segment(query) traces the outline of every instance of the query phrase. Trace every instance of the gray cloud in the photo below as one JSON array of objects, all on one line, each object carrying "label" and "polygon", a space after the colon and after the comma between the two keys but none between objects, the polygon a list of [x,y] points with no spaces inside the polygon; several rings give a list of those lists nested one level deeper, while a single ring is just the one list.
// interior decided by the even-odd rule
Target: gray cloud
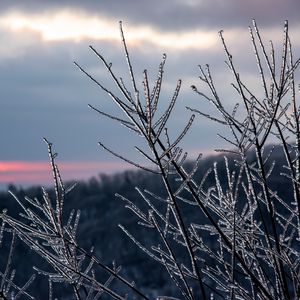
[{"label": "gray cloud", "polygon": [[165,1],[157,0],[148,1],[144,0],[129,0],[125,2],[122,0],[113,1],[109,0],[96,1],[90,0],[85,1],[77,0],[65,0],[61,1],[57,0],[39,1],[33,0],[14,2],[7,0],[3,0],[0,5],[2,11],[7,10],[21,10],[31,12],[41,12],[41,11],[67,8],[78,9],[88,12],[92,15],[96,14],[108,16],[131,23],[148,24],[163,30],[173,30],[180,31],[197,27],[209,29],[217,29],[241,26],[246,26],[250,24],[253,17],[263,26],[279,26],[286,18],[293,24],[299,23],[300,2],[297,0],[260,0],[244,1],[238,0],[222,1],[218,0],[190,1],[166,0]]},{"label": "gray cloud", "polygon": [[[126,134],[126,130],[106,119],[102,118],[88,109],[87,104],[90,103],[106,111],[116,114],[116,106],[112,104],[110,98],[75,68],[72,63],[74,59],[92,73],[101,82],[112,90],[117,90],[111,83],[110,77],[96,57],[91,53],[85,43],[79,44],[67,42],[36,45],[24,54],[17,57],[13,60],[2,61],[0,76],[1,104],[0,133],[2,146],[0,156],[2,160],[22,159],[27,160],[42,160],[48,158],[41,138],[45,137],[54,142],[64,158],[68,160],[111,160],[111,156],[101,151],[97,145],[97,140],[102,140],[116,150],[125,151],[127,156],[131,158],[136,157],[132,145],[140,142],[132,135]],[[184,125],[189,116],[188,112],[181,113],[186,105],[198,105],[197,101],[191,100],[193,96],[189,87],[191,83],[188,78],[193,78],[197,83],[197,52],[186,52],[170,54],[167,60],[161,103],[165,108],[170,100],[178,78],[182,78],[185,82],[179,98],[178,108],[175,112],[174,122],[169,124],[174,132]],[[136,49],[132,49],[132,59],[137,75],[137,82],[141,85],[143,68],[148,68],[150,81],[154,82],[159,62],[162,55],[160,50],[155,51],[150,55]],[[114,70],[128,81],[128,73],[121,46],[112,49],[110,43],[102,43],[96,46],[113,64]],[[217,62],[216,57],[206,55],[209,60]],[[120,141],[124,148],[120,150]]]},{"label": "gray cloud", "polygon": [[[14,35],[1,31],[0,68],[1,113],[0,124],[0,135],[1,139],[0,160],[42,160],[47,159],[47,153],[41,138],[46,137],[55,143],[62,159],[67,160],[108,160],[113,158],[98,148],[97,141],[101,140],[114,149],[133,159],[136,155],[132,146],[140,141],[112,122],[102,118],[88,109],[87,104],[91,103],[106,111],[115,113],[115,108],[108,97],[78,71],[71,63],[75,60],[85,67],[111,90],[116,90],[102,65],[89,50],[87,41],[77,42],[43,42],[33,34]],[[67,7],[81,9],[91,14],[99,14],[123,20],[130,25],[139,24],[148,24],[161,30],[183,30],[200,27],[216,31],[221,28],[229,31],[233,28],[242,28],[245,35],[231,38],[229,46],[239,67],[239,71],[247,78],[257,75],[254,58],[251,54],[251,46],[248,38],[247,27],[252,17],[256,17],[263,31],[273,26],[279,29],[284,19],[289,18],[291,26],[299,22],[300,2],[295,0],[243,1],[239,0],[223,1],[202,1],[190,6],[181,1],[125,1],[84,1],[24,1],[15,2],[3,0],[0,4],[1,11],[18,10],[37,13]],[[198,74],[197,64],[210,64],[222,97],[228,106],[232,106],[236,98],[224,87],[225,81],[230,85],[231,76],[224,63],[225,57],[220,43],[217,48],[197,50],[193,49],[183,50],[170,50],[167,61],[161,102],[163,106],[167,105],[178,78],[183,78],[184,84],[173,119],[169,126],[173,134],[183,126],[188,118],[189,113],[183,109],[187,105],[203,109],[208,112],[213,111],[209,105],[191,92],[189,85],[196,84],[201,90],[203,87],[197,78]],[[142,82],[142,72],[144,68],[149,69],[150,78],[154,81],[157,68],[164,50],[149,44],[130,48],[138,83]],[[218,128],[205,120],[197,118],[194,128],[186,140],[186,149],[208,149],[220,146],[222,141],[215,139]],[[118,75],[128,78],[128,72],[121,45],[102,41],[93,41],[93,45],[113,64],[113,68]],[[300,48],[299,42],[296,46],[298,53]]]}]

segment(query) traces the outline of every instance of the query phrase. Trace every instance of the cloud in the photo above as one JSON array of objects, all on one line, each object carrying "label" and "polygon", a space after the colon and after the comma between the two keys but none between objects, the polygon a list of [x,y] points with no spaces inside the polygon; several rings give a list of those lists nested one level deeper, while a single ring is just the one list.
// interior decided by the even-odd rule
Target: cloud
[{"label": "cloud", "polygon": [[[108,18],[100,15],[92,15],[74,10],[57,10],[49,13],[35,14],[20,12],[10,12],[1,16],[0,26],[14,33],[22,33],[30,32],[38,34],[42,40],[47,42],[56,41],[64,41],[68,40],[78,42],[85,40],[103,40],[113,42],[120,42],[120,34],[117,28],[117,20]],[[196,29],[183,32],[165,31],[159,31],[148,25],[133,26],[129,24],[126,28],[126,40],[129,45],[153,44],[151,45],[165,49],[187,49],[191,48],[200,49],[204,49],[213,48],[216,43],[216,36],[215,32],[206,30]]]},{"label": "cloud", "polygon": [[[229,85],[232,79],[230,70],[224,64],[225,56],[217,32],[222,28],[239,73],[251,86],[255,86],[258,75],[247,28],[253,17],[257,18],[263,38],[267,43],[271,37],[280,52],[282,47],[282,21],[289,18],[292,42],[298,53],[300,48],[299,21],[300,2],[296,0],[257,0],[249,1],[231,0],[226,1],[214,0],[164,0],[145,1],[141,0],[107,0],[95,1],[69,0],[21,1],[1,0],[0,5],[0,85],[1,97],[0,101],[2,115],[0,119],[1,160],[41,161],[48,156],[41,138],[46,137],[53,141],[63,160],[85,161],[105,161],[113,158],[97,146],[98,139],[114,150],[133,160],[138,159],[133,146],[140,143],[140,139],[136,139],[123,128],[89,110],[86,105],[90,103],[107,112],[117,114],[116,109],[107,95],[75,69],[72,63],[75,59],[110,90],[117,91],[107,72],[97,58],[87,49],[90,43],[112,63],[112,67],[118,77],[122,76],[126,83],[130,82],[126,63],[118,29],[118,21],[122,20],[138,85],[141,89],[142,71],[148,68],[150,82],[154,82],[158,65],[164,51],[168,54],[162,90],[161,105],[166,107],[171,97],[178,78],[183,79],[183,85],[173,117],[173,121],[168,124],[170,133],[173,137],[184,125],[190,114],[183,108],[187,105],[212,113],[212,108],[192,92],[189,85],[194,84],[202,90],[203,86],[197,78],[198,74],[197,64],[210,64],[213,76],[224,105],[232,106],[237,97],[224,86]],[[195,122],[191,133],[185,140],[184,149],[211,149],[223,146],[215,138],[218,127],[199,117]],[[76,177],[76,169],[69,173]],[[46,173],[46,169],[36,172]],[[102,170],[99,164],[97,172]]]},{"label": "cloud", "polygon": [[187,1],[175,0],[154,0],[150,1],[142,0],[113,0],[104,0],[100,1],[88,0],[84,1],[80,0],[48,0],[42,1],[32,0],[13,2],[9,0],[1,0],[2,11],[11,11],[18,10],[31,13],[34,12],[41,13],[47,11],[51,11],[67,9],[71,9],[83,11],[93,16],[94,14],[102,15],[119,20],[124,20],[130,24],[150,26],[159,30],[174,31],[183,31],[197,28],[217,30],[224,28],[246,26],[250,23],[252,18],[256,18],[264,26],[278,26],[278,23],[282,23],[285,19],[289,19],[291,23],[299,23],[300,2],[297,0],[254,0],[250,1],[230,0],[226,1],[220,0],[191,0]]}]

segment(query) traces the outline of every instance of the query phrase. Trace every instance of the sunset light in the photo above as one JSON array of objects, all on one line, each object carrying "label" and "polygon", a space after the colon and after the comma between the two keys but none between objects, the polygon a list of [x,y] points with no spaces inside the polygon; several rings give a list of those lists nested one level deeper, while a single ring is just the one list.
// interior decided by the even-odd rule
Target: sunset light
[{"label": "sunset light", "polygon": [[[43,161],[0,161],[0,184],[11,183],[35,183],[36,185],[43,184],[52,184],[52,174],[49,162]],[[126,164],[117,162],[93,162],[90,161],[86,162],[61,162],[59,166],[63,180],[71,180],[75,178],[80,179],[87,179],[100,173],[110,173],[122,170],[129,167]]]}]

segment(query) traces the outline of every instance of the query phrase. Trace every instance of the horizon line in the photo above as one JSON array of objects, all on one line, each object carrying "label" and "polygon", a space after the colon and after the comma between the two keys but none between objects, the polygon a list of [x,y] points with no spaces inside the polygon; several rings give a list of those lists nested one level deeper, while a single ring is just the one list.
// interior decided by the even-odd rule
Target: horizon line
[{"label": "horizon line", "polygon": [[[18,160],[9,160],[5,161],[0,161],[0,185],[11,184],[30,184],[34,185],[45,184],[49,185],[53,184],[52,169],[49,161],[43,160],[38,161]],[[120,171],[124,171],[128,169],[132,169],[132,166],[124,162],[110,161],[61,161],[57,164],[58,166],[62,177],[64,181],[73,180],[85,180],[102,173],[105,174],[112,174]]]}]

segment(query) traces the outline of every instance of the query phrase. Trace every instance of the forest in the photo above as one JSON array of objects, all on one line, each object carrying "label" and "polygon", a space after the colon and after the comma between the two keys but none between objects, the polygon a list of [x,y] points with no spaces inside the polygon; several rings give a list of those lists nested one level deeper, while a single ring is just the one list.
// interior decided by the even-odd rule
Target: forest
[{"label": "forest", "polygon": [[[122,274],[127,278],[137,283],[140,288],[152,298],[156,298],[160,295],[171,295],[180,297],[176,287],[163,268],[136,246],[131,241],[117,225],[123,224],[130,232],[134,232],[136,239],[142,241],[146,248],[159,242],[157,235],[151,230],[142,226],[138,226],[138,218],[126,207],[126,203],[116,196],[116,194],[122,195],[143,209],[147,210],[147,205],[136,190],[135,187],[151,191],[163,197],[163,183],[159,176],[142,171],[135,171],[131,170],[113,175],[106,175],[100,174],[86,182],[82,181],[77,183],[75,187],[65,200],[65,213],[67,217],[73,209],[81,211],[78,235],[78,244],[85,249],[94,247],[96,255],[102,259],[109,266],[114,262],[122,267]],[[17,270],[16,282],[22,285],[34,273],[33,266],[44,271],[51,272],[52,268],[33,251],[18,241],[14,253],[12,268]],[[208,169],[212,168],[216,161],[222,186],[226,187],[226,169],[223,155],[204,157],[201,161],[200,166],[195,175],[195,180],[200,180]],[[48,283],[44,275],[38,275],[29,288],[36,299],[48,299]],[[271,176],[269,183],[271,187],[277,190],[278,194],[287,197],[292,197],[292,191],[289,180],[281,176]],[[8,209],[8,213],[16,217],[20,211],[19,205],[8,192],[0,192],[0,209]],[[43,194],[41,187],[34,187],[23,189],[11,185],[7,188],[21,200],[24,196],[41,198]],[[273,157],[276,161],[276,169],[273,174],[280,174],[283,170],[284,156],[278,145],[273,151]],[[61,289],[59,283],[54,290],[59,299],[70,299],[73,290],[67,288]],[[9,238],[0,250],[7,255],[1,255],[1,272],[5,271],[9,245]],[[195,218],[192,206],[188,205],[184,208],[184,215],[187,221]],[[212,174],[207,180],[207,186],[214,184],[214,175]],[[193,162],[186,162],[186,170],[192,169]],[[228,157],[233,167],[234,156]],[[49,189],[49,194],[53,196],[55,190]],[[256,160],[253,152],[249,159]],[[267,151],[271,150],[273,146],[269,145]],[[213,243],[212,239],[206,242]],[[185,259],[183,255],[179,259]],[[70,181],[69,185],[74,184]]]}]

